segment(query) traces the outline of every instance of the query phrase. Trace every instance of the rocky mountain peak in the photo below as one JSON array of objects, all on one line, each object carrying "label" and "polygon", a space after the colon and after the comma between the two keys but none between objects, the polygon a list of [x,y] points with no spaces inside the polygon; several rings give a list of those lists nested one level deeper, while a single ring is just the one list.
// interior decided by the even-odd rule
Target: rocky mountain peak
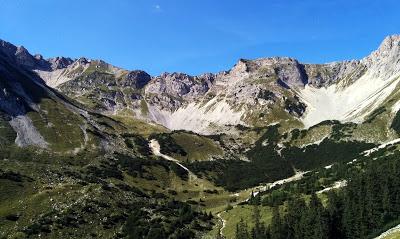
[{"label": "rocky mountain peak", "polygon": [[0,51],[8,57],[13,61],[14,61],[18,64],[31,69],[32,68],[34,67],[36,63],[36,59],[22,46],[20,46],[16,47],[16,46],[8,42],[1,40],[0,41]]},{"label": "rocky mountain peak", "polygon": [[23,46],[18,46],[15,54],[17,55],[20,54],[29,54],[28,50]]},{"label": "rocky mountain peak", "polygon": [[90,63],[88,59],[84,57],[82,57],[78,59],[77,62],[82,65],[86,65],[86,64]]},{"label": "rocky mountain peak", "polygon": [[200,75],[196,78],[202,79],[207,82],[209,82],[210,86],[213,83],[216,77],[216,75],[211,73],[205,73]]},{"label": "rocky mountain peak", "polygon": [[18,46],[20,47],[17,47],[15,54],[16,59],[19,64],[29,68],[33,68],[36,64],[36,59],[29,53],[27,49],[22,46]]},{"label": "rocky mountain peak", "polygon": [[17,47],[14,45],[6,41],[2,40],[0,40],[0,50],[5,54],[8,56],[16,55],[15,54],[16,50],[17,52]]},{"label": "rocky mountain peak", "polygon": [[386,37],[382,42],[377,50],[371,53],[364,61],[369,62],[380,60],[384,58],[396,56],[400,56],[400,35],[393,35]]},{"label": "rocky mountain peak", "polygon": [[164,72],[162,73],[157,77],[163,78],[167,80],[176,80],[189,78],[190,76],[187,74],[179,72],[174,72],[170,73],[168,72]]},{"label": "rocky mountain peak", "polygon": [[230,73],[236,74],[240,74],[248,72],[248,65],[247,65],[249,61],[250,60],[240,59],[239,60],[231,70]]},{"label": "rocky mountain peak", "polygon": [[70,58],[60,57],[56,57],[48,60],[51,65],[51,67],[53,70],[62,69],[67,67],[73,63],[73,60]]},{"label": "rocky mountain peak", "polygon": [[387,37],[386,37],[381,44],[378,50],[379,51],[385,51],[393,49],[394,47],[398,47],[400,43],[400,35],[392,35]]},{"label": "rocky mountain peak", "polygon": [[287,57],[271,57],[269,58],[261,58],[253,60],[248,60],[240,59],[238,63],[233,67],[230,73],[236,75],[240,75],[241,77],[245,77],[252,74],[263,74],[263,77],[267,77],[276,76],[280,82],[288,86],[304,86],[308,82],[306,74],[304,70],[304,65],[300,64],[296,59]]},{"label": "rocky mountain peak", "polygon": [[384,78],[395,74],[400,73],[400,35],[393,35],[385,38],[377,50],[373,52],[368,56],[361,60],[360,62],[368,67],[371,73],[373,78]]},{"label": "rocky mountain peak", "polygon": [[16,46],[6,41],[0,40],[0,51],[8,57],[13,61],[22,66],[31,70],[37,69],[49,71],[58,69],[63,68],[67,66],[73,62],[70,58],[59,57],[53,58],[47,60],[40,54],[31,55],[27,49],[23,46]]}]

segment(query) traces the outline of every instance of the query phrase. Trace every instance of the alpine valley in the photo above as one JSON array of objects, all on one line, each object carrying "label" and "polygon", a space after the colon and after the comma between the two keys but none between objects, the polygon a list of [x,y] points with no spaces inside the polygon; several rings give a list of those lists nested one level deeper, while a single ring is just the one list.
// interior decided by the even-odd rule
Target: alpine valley
[{"label": "alpine valley", "polygon": [[[23,47],[0,40],[0,238],[180,238],[272,238],[374,238],[400,223],[400,56],[400,34],[386,37],[377,50],[362,59],[324,64],[304,64],[292,58],[276,57],[251,60],[241,59],[230,70],[193,76],[182,73],[165,73],[154,77],[141,70],[125,70],[100,60],[60,57],[45,59],[40,54],[32,55]],[[396,233],[396,228],[380,237]]]}]

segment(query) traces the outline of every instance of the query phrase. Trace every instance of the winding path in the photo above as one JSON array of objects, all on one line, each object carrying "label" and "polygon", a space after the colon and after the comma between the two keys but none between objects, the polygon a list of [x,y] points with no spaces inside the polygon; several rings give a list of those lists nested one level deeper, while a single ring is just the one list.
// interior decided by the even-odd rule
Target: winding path
[{"label": "winding path", "polygon": [[222,218],[221,213],[223,212],[219,212],[217,215],[217,216],[220,220],[222,223],[222,225],[219,230],[219,235],[223,238],[225,238],[223,234],[223,229],[225,228],[226,224],[226,220]]},{"label": "winding path", "polygon": [[182,164],[181,165],[180,161],[174,158],[167,155],[161,153],[160,150],[160,145],[158,141],[154,139],[152,139],[149,144],[149,146],[151,149],[154,155],[164,158],[166,160],[173,162],[179,166],[183,169],[188,172],[189,178],[190,181],[198,179],[197,178],[197,176],[186,167]]}]

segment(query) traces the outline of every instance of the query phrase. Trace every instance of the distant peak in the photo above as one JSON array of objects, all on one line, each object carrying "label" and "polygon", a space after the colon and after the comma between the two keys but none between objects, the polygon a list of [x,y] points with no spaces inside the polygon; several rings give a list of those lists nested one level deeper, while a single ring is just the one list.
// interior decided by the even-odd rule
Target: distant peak
[{"label": "distant peak", "polygon": [[385,38],[383,42],[389,41],[387,42],[393,42],[400,41],[400,34],[392,34],[394,35],[390,35],[386,37]]},{"label": "distant peak", "polygon": [[23,46],[18,46],[17,49],[16,54],[27,53],[28,53],[28,50]]},{"label": "distant peak", "polygon": [[87,58],[83,57],[82,57],[77,60],[79,63],[80,64],[88,64],[89,62],[89,60]]},{"label": "distant peak", "polygon": [[17,51],[17,47],[14,45],[6,41],[0,39],[0,51],[1,51],[7,55],[11,57],[11,56],[15,55],[16,51]]},{"label": "distant peak", "polygon": [[164,78],[180,78],[191,77],[191,76],[185,73],[179,72],[164,72],[162,73],[161,73],[159,77]]},{"label": "distant peak", "polygon": [[248,72],[248,67],[247,62],[248,64],[249,60],[243,59],[239,59],[238,61],[231,70],[231,73],[235,74],[239,74]]},{"label": "distant peak", "polygon": [[384,39],[379,48],[378,51],[384,51],[389,50],[399,45],[400,43],[400,35],[390,35],[392,36],[388,36]]},{"label": "distant peak", "polygon": [[40,54],[35,54],[34,57],[35,59],[40,61],[43,60],[43,56]]},{"label": "distant peak", "polygon": [[10,47],[10,46],[14,48],[16,48],[16,46],[15,46],[9,42],[8,42],[4,40],[0,39],[0,46],[3,47]]},{"label": "distant peak", "polygon": [[373,52],[368,56],[361,60],[361,62],[365,62],[368,65],[383,61],[385,58],[386,60],[380,64],[387,63],[389,64],[387,65],[394,65],[389,62],[394,62],[398,60],[400,57],[400,35],[390,35],[392,36],[388,36],[383,40],[378,49]]}]

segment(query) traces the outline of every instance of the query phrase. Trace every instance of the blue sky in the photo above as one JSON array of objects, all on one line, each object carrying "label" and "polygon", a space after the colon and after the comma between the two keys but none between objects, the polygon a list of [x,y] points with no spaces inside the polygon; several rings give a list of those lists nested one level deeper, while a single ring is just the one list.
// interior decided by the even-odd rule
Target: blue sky
[{"label": "blue sky", "polygon": [[367,1],[355,0],[332,0],[328,1],[316,0],[250,0],[246,1],[228,0],[73,0],[64,1],[43,0],[0,0],[0,38],[18,45],[23,45],[33,53],[40,53],[46,57],[61,56],[68,56],[76,58],[82,56],[104,60],[112,64],[128,69],[143,69],[153,75],[176,71],[197,74],[205,72],[216,72],[231,68],[239,58],[251,59],[260,57],[281,56],[290,56],[309,63],[320,63],[346,59],[355,59],[363,57],[376,48],[386,35],[400,33],[399,4],[394,0]]}]

